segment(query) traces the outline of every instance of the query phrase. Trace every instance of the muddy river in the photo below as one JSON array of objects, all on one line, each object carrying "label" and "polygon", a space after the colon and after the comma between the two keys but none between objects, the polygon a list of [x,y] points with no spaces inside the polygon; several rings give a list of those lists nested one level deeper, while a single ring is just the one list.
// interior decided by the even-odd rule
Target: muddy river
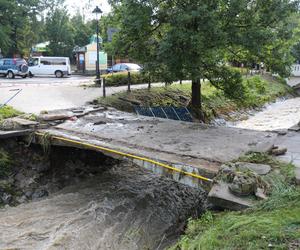
[{"label": "muddy river", "polygon": [[274,130],[287,129],[297,124],[300,120],[300,97],[295,98],[284,100],[279,100],[276,102],[268,105],[261,111],[249,116],[249,119],[245,120],[233,124],[231,123],[227,125],[242,128],[256,130],[265,131]]},{"label": "muddy river", "polygon": [[[205,195],[201,190],[196,190],[150,173],[126,162],[122,162],[109,168],[103,172],[98,174],[92,174],[82,180],[70,177],[64,179],[75,183],[65,187],[57,192],[53,193],[47,198],[22,204],[16,207],[8,207],[0,210],[0,249],[19,249],[42,250],[58,249],[77,250],[119,249],[117,250],[163,249],[176,241],[184,228],[187,220],[190,216],[196,216],[203,212]],[[49,173],[48,178],[60,178],[54,176]],[[62,163],[62,167],[69,167]]]}]

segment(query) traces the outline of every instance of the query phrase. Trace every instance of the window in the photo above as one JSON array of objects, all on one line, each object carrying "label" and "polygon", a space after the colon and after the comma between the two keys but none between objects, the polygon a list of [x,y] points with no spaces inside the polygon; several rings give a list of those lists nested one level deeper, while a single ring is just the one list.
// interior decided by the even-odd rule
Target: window
[{"label": "window", "polygon": [[11,60],[4,60],[3,66],[4,65],[12,65]]},{"label": "window", "polygon": [[121,71],[124,71],[129,69],[127,65],[126,64],[122,64],[120,68]]},{"label": "window", "polygon": [[120,70],[120,66],[122,65],[119,64],[117,64],[112,67],[113,71],[117,71]]},{"label": "window", "polygon": [[45,59],[41,59],[41,65],[51,65],[51,64],[50,60]]},{"label": "window", "polygon": [[66,59],[64,58],[51,58],[47,59],[45,58],[41,58],[41,64],[46,65],[66,65]]},{"label": "window", "polygon": [[0,66],[2,66],[4,62],[3,60],[0,60]]},{"label": "window", "polygon": [[52,65],[66,65],[66,59],[61,59],[57,58],[59,59],[50,59]]}]

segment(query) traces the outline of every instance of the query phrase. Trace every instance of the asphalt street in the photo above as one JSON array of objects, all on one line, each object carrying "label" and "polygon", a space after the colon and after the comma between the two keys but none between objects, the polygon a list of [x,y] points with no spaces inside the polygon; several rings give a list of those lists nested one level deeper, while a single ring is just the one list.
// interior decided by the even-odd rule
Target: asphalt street
[{"label": "asphalt street", "polygon": [[[93,83],[94,77],[76,76],[72,76],[64,78],[46,77],[37,77],[22,79],[23,78],[7,79],[1,76],[0,81],[0,104],[5,102],[16,93],[18,89],[23,90],[12,100],[8,104],[19,110],[24,112],[37,114],[44,110],[49,110],[73,108],[84,105],[89,101],[91,101],[98,97],[102,96],[103,91],[102,88],[98,88],[90,87]],[[125,91],[128,86],[123,86],[119,87],[108,87],[105,92],[108,96],[118,92]],[[148,84],[144,84],[140,85],[133,85],[131,89],[146,88]],[[158,86],[163,84],[154,84]]]}]

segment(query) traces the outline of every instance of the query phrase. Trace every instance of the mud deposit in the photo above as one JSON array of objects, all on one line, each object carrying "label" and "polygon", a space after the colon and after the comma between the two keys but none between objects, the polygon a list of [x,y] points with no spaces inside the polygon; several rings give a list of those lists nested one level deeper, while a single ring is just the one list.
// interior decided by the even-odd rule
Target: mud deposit
[{"label": "mud deposit", "polygon": [[[5,144],[5,148],[14,149],[13,157],[23,155],[23,160],[15,162],[12,185],[17,190],[16,207],[7,207],[0,209],[0,249],[75,249],[164,249],[175,241],[184,228],[187,219],[192,216],[198,215],[205,210],[205,195],[203,191],[190,188],[150,173],[128,163],[116,161],[93,152],[63,148],[52,148],[48,157],[44,158],[42,150],[36,147],[28,148],[21,146],[13,147],[13,144]],[[35,193],[44,189],[43,195],[39,198]]]}]

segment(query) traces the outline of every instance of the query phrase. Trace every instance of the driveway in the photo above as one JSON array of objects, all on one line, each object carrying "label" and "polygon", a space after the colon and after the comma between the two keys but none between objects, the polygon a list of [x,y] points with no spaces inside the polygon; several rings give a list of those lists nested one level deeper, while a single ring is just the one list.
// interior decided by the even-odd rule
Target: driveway
[{"label": "driveway", "polygon": [[[37,114],[43,110],[66,109],[81,106],[85,104],[89,101],[91,101],[98,97],[102,96],[102,88],[88,87],[93,84],[93,77],[75,76],[66,78],[44,77],[37,77],[24,79],[20,78],[10,79],[0,78],[0,104],[3,103],[16,93],[17,88],[23,90],[8,104],[19,110],[24,112]],[[114,93],[123,91],[127,89],[127,86],[122,86],[120,87],[108,87],[106,91],[107,95],[111,95]],[[142,85],[136,85],[132,86],[132,89],[143,88],[147,88],[147,83]],[[157,86],[162,84],[154,84]]]}]

